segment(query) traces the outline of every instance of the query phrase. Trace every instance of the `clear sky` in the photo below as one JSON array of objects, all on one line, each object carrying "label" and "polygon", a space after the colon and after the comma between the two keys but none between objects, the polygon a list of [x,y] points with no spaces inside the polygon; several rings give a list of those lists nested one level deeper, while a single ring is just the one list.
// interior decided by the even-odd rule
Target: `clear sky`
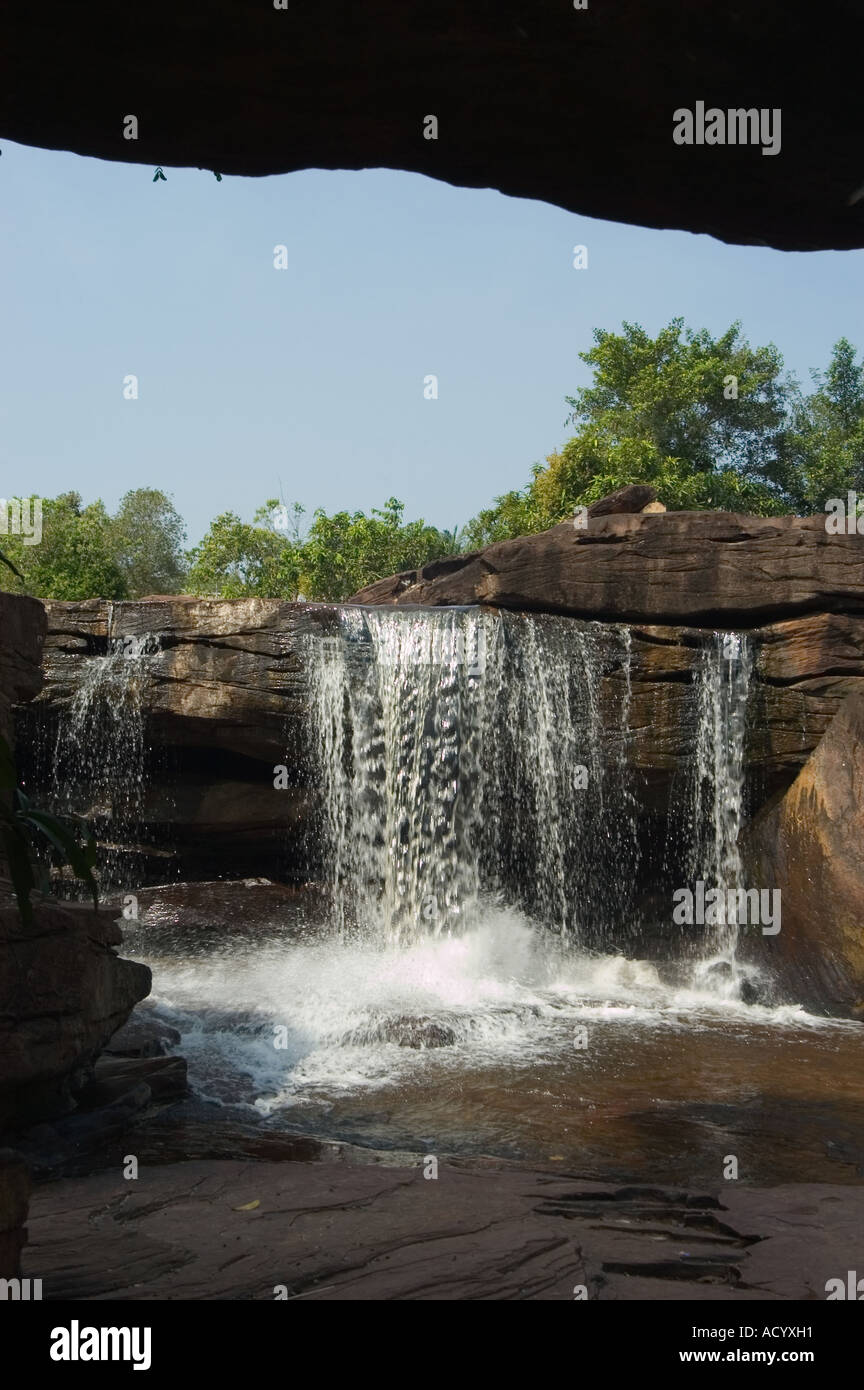
[{"label": "clear sky", "polygon": [[[636,320],[652,334],[676,315],[718,333],[739,317],[752,344],[773,341],[805,384],[843,333],[863,349],[864,251],[806,254],[727,246],[704,236],[648,230],[578,217],[546,205],[448,185],[406,172],[308,172],[260,179],[216,178],[207,171],[166,169],[166,182],[152,182],[154,170],[4,143],[0,160],[0,313],[0,496],[47,495],[73,489],[112,508],[128,488],[153,485],[171,494],[196,542],[217,513],[232,509],[247,520],[269,496],[330,509],[369,509],[394,494],[406,503],[406,514],[448,528],[464,522],[497,494],[527,482],[530,467],[567,439],[565,397],[590,378],[577,353],[590,346],[592,329]],[[588,269],[572,267],[573,245],[588,246]],[[139,377],[139,399],[122,396],[127,373]],[[438,376],[438,400],[423,399],[426,374]],[[273,268],[276,245],[287,247],[288,269]]]}]

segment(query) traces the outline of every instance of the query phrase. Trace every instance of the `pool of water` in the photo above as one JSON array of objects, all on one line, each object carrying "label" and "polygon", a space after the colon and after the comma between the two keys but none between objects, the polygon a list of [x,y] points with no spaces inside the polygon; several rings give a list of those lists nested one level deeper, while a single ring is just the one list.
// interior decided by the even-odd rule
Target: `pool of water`
[{"label": "pool of water", "polygon": [[194,1092],[219,1106],[240,1105],[265,1127],[433,1154],[487,1154],[558,1164],[592,1177],[717,1185],[737,1165],[738,1180],[753,1183],[817,1181],[854,1182],[864,1180],[864,1026],[821,1018],[789,1005],[774,1008],[742,1003],[726,979],[616,955],[581,955],[516,913],[491,910],[471,931],[383,948],[348,940],[315,922],[296,919],[266,931],[191,935],[142,931],[125,949],[153,967],[155,1007],[180,1032]]}]

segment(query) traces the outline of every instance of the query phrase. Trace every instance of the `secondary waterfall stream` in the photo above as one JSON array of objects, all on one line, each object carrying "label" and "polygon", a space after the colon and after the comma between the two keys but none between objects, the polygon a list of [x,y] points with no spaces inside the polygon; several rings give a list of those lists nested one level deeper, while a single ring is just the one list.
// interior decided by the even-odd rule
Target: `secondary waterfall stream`
[{"label": "secondary waterfall stream", "polygon": [[[781,1087],[802,1047],[826,1076],[841,1026],[741,988],[753,977],[737,963],[737,925],[672,929],[672,885],[739,887],[742,873],[738,837],[745,812],[747,717],[754,651],[741,635],[708,632],[697,655],[689,699],[691,748],[674,788],[666,846],[658,829],[666,813],[648,807],[640,763],[629,629],[556,617],[458,609],[427,611],[345,607],[336,627],[308,636],[303,653],[309,692],[309,751],[321,793],[315,835],[322,880],[317,891],[262,929],[224,931],[216,944],[183,931],[132,924],[126,948],[153,966],[155,1006],[180,1032],[195,1091],[212,1102],[244,1106],[263,1123],[386,1146],[524,1154],[611,1153],[620,1140],[620,1114],[684,1103],[714,1104],[729,1080],[760,1066]],[[140,690],[152,652],[131,663],[116,650],[87,670],[58,743],[61,755],[92,767],[99,804],[131,809],[113,774],[138,767]],[[681,1137],[655,1117],[641,1142],[674,1163]]]}]

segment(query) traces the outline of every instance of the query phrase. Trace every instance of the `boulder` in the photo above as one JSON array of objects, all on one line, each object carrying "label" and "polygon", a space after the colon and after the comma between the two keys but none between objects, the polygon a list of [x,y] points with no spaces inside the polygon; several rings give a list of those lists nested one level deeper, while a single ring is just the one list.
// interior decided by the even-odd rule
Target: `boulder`
[{"label": "boulder", "polygon": [[631,484],[590,504],[586,509],[589,518],[615,514],[630,514],[643,512],[656,502],[656,491],[652,486],[641,484]]},{"label": "boulder", "polygon": [[848,696],[818,746],[788,790],[761,810],[747,831],[745,847],[749,885],[781,889],[781,931],[774,936],[746,935],[740,953],[770,966],[775,977],[782,979],[789,997],[817,1010],[864,1019],[864,700],[861,690]]},{"label": "boulder", "polygon": [[110,1039],[104,1049],[103,1058],[148,1059],[166,1056],[173,1047],[181,1042],[181,1034],[159,1017],[153,1008],[148,1008],[145,1000],[133,1012],[129,1018]]},{"label": "boulder", "polygon": [[381,579],[356,593],[349,602],[360,604],[443,605],[486,604],[523,611],[559,613],[605,621],[747,628],[808,613],[864,611],[864,536],[827,534],[824,517],[750,517],[726,512],[671,512],[590,516],[584,528],[565,521],[545,532],[496,543],[450,560],[444,573],[431,566]]},{"label": "boulder", "polygon": [[189,943],[190,935],[238,933],[262,934],[274,930],[299,930],[310,921],[321,920],[326,908],[324,894],[313,886],[288,885],[261,878],[161,884],[138,889],[137,896],[139,930],[149,939],[168,938],[179,931]]},{"label": "boulder", "polygon": [[0,895],[0,1055],[4,1059],[0,1081],[0,1133],[19,1129],[39,1120],[71,1110],[100,1050],[127,1018],[135,1004],[149,993],[151,977],[147,966],[119,958],[114,948],[122,942],[121,932],[111,913],[83,906],[44,901],[35,904],[33,927],[25,931],[8,893]]}]

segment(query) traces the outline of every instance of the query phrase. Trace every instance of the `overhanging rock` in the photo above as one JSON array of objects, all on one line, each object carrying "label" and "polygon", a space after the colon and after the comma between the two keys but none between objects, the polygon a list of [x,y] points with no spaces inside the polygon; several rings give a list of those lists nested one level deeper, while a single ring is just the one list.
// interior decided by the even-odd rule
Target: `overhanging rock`
[{"label": "overhanging rock", "polygon": [[[343,0],[317,6],[305,0],[215,0],[203,7],[192,0],[153,0],[142,8],[92,0],[87,6],[8,0],[0,60],[0,137],[129,163],[199,167],[227,174],[264,175],[312,167],[357,169],[378,166],[424,173],[451,183],[546,201],[592,217],[709,233],[728,241],[802,250],[864,246],[864,158],[861,139],[860,74],[864,12],[852,4],[824,9],[772,0],[753,5],[609,0],[495,0],[378,0],[362,5]],[[732,111],[769,118],[780,137],[768,155],[761,134],[748,145],[728,143]],[[676,144],[674,112],[690,111],[705,143]],[[720,125],[705,118],[711,110],[722,113],[725,143],[708,143]],[[137,118],[137,139],[128,138],[127,115]],[[427,138],[429,115],[438,119],[437,139]]]}]

